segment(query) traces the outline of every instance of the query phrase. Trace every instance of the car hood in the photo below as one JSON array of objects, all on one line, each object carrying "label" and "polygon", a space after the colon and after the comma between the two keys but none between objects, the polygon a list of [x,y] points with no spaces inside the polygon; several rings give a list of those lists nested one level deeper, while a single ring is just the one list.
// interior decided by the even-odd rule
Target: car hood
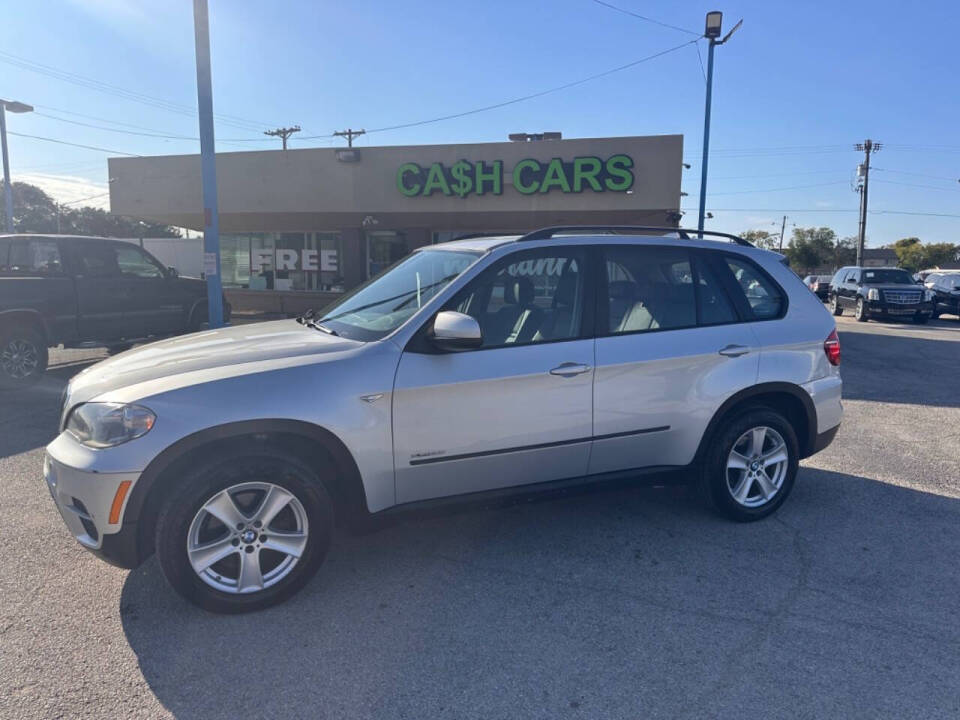
[{"label": "car hood", "polygon": [[68,388],[70,406],[91,400],[112,391],[159,380],[167,381],[176,376],[189,376],[198,382],[310,362],[314,359],[359,348],[364,344],[338,337],[304,326],[292,319],[214,329],[150,343],[127,351],[84,370],[73,379]]}]

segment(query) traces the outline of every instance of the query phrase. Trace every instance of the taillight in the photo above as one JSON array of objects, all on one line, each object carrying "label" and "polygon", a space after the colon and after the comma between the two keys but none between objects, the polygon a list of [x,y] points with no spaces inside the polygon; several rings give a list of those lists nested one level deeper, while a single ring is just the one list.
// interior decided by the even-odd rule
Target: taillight
[{"label": "taillight", "polygon": [[824,351],[827,358],[830,363],[835,366],[839,366],[841,361],[841,350],[839,337],[835,328],[831,332],[828,337],[824,342]]}]

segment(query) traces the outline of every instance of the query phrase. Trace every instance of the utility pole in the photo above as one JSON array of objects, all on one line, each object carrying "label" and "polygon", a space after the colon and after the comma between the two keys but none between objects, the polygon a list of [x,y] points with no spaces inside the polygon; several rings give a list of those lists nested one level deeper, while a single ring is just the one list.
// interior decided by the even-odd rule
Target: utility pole
[{"label": "utility pole", "polygon": [[783,217],[779,242],[779,251],[782,255],[783,249],[784,238],[785,228],[785,224],[787,217],[785,214]]},{"label": "utility pole", "polygon": [[279,128],[272,130],[264,131],[265,135],[277,137],[281,137],[282,141],[282,149],[287,150],[287,138],[294,133],[302,131],[300,125],[296,125],[288,128]]},{"label": "utility pole", "polygon": [[860,202],[860,215],[858,239],[856,258],[856,265],[861,266],[865,242],[866,220],[868,205],[868,189],[870,162],[871,154],[877,152],[881,149],[881,143],[874,143],[870,138],[863,143],[855,143],[855,149],[865,153],[865,159],[857,174],[862,176],[862,183],[857,187],[861,195]]},{"label": "utility pole", "polygon": [[715,46],[724,44],[742,24],[742,19],[720,40],[722,20],[722,13],[717,11],[707,13],[704,37],[709,40],[708,55],[703,143],[698,228],[701,240],[706,216],[705,208],[708,165],[711,114],[714,54]]},{"label": "utility pole", "polygon": [[332,134],[335,136],[346,137],[348,141],[348,147],[352,148],[352,144],[354,136],[359,136],[364,134],[367,132],[363,129],[357,130],[356,131],[349,128],[347,130],[341,131],[337,131]]},{"label": "utility pole", "polygon": [[194,15],[199,124],[201,152],[202,194],[204,210],[204,273],[207,285],[209,328],[220,328],[223,324],[222,285],[220,271],[220,251],[214,127],[212,103],[212,86],[209,35],[208,0],[194,0]]}]

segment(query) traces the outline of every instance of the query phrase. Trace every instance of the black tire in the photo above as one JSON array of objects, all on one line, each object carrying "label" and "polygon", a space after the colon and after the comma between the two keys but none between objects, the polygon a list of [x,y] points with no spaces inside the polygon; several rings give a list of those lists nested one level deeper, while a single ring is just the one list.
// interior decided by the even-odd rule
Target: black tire
[{"label": "black tire", "polygon": [[[767,517],[778,509],[789,495],[795,482],[799,459],[799,446],[796,434],[790,422],[778,412],[764,407],[755,407],[746,410],[729,422],[725,422],[722,428],[713,439],[700,468],[700,483],[716,510],[728,518],[738,522],[751,522]],[[756,507],[748,507],[735,500],[728,481],[727,459],[739,439],[750,430],[759,427],[771,428],[781,435],[788,452],[788,457],[782,481],[776,493],[763,504]]]},{"label": "black tire", "polygon": [[[179,482],[161,508],[156,527],[156,551],[161,568],[167,580],[179,594],[202,608],[219,613],[241,613],[259,610],[281,603],[299,591],[315,574],[323,562],[331,542],[333,523],[333,503],[317,472],[281,449],[263,448],[201,462]],[[279,486],[295,497],[307,517],[307,541],[302,553],[286,574],[274,584],[248,593],[227,592],[211,586],[194,571],[187,554],[188,539],[192,523],[202,507],[219,492],[239,484],[255,481]],[[270,528],[253,531],[268,534]],[[260,559],[259,543],[254,551]],[[242,555],[239,551],[224,560]]]},{"label": "black tire", "polygon": [[921,314],[917,314],[914,318],[914,322],[917,324],[925,324],[928,322],[929,316]]},{"label": "black tire", "polygon": [[29,325],[13,325],[0,329],[0,389],[15,390],[28,387],[38,382],[43,375],[48,365],[48,349],[42,333]]},{"label": "black tire", "polygon": [[931,311],[930,319],[937,320],[940,314],[935,304],[934,304]]},{"label": "black tire", "polygon": [[869,320],[869,314],[866,308],[864,303],[863,298],[858,298],[856,302],[856,306],[855,317],[858,322],[865,322]]},{"label": "black tire", "polygon": [[830,300],[831,311],[834,316],[841,316],[843,313],[843,309],[840,304],[838,296],[833,296]]},{"label": "black tire", "polygon": [[207,304],[204,302],[195,307],[191,313],[188,323],[187,332],[197,332],[203,329],[204,325],[208,322]]}]

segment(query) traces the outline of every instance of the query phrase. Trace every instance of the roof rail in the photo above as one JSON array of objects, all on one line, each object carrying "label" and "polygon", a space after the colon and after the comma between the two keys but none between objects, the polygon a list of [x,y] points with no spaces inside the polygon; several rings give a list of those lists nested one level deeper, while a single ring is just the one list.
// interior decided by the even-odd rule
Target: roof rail
[{"label": "roof rail", "polygon": [[580,232],[592,232],[617,235],[635,234],[641,232],[677,233],[682,239],[690,240],[692,235],[714,236],[723,238],[743,246],[754,247],[752,243],[735,235],[713,231],[702,231],[677,227],[657,226],[587,225],[583,226],[559,226],[543,228],[530,232],[518,238],[518,242],[548,239],[562,233],[575,231]]}]

